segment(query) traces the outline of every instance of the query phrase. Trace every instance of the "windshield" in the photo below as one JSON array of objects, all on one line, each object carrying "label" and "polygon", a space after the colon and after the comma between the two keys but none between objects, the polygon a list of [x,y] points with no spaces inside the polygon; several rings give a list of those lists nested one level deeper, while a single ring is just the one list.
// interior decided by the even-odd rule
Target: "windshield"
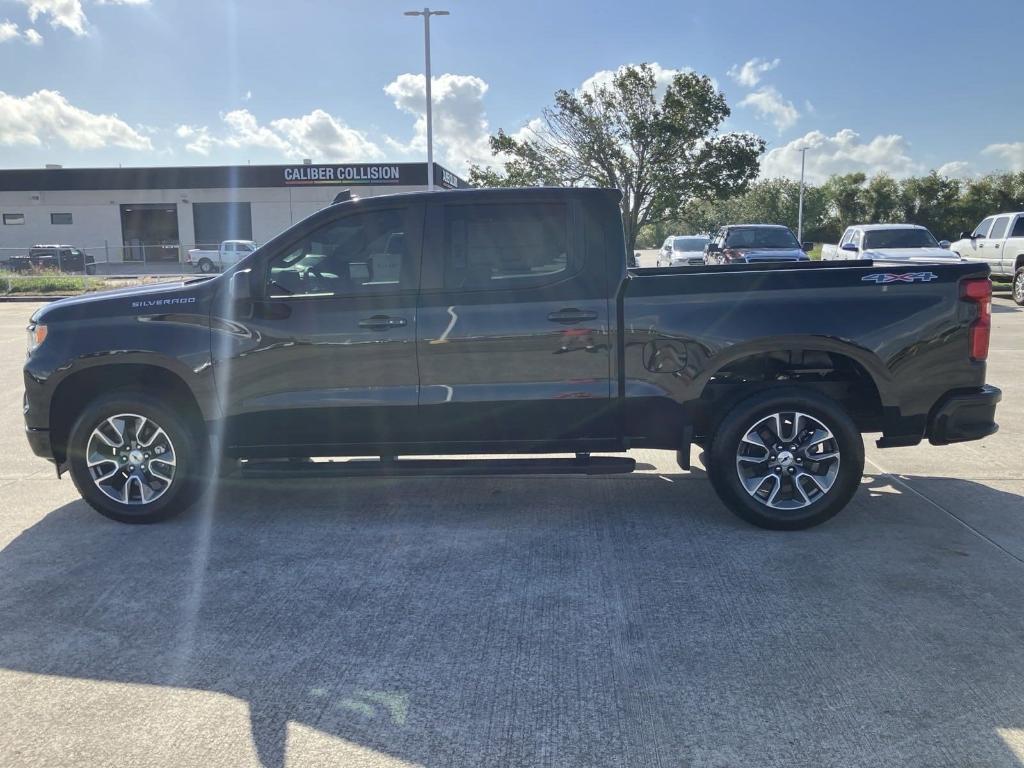
[{"label": "windshield", "polygon": [[908,228],[904,229],[890,229],[865,232],[863,250],[876,249],[889,249],[938,247],[938,243],[932,234],[927,229]]},{"label": "windshield", "polygon": [[705,247],[709,242],[709,238],[703,237],[675,237],[673,243],[673,250],[687,252],[696,252],[703,251]]},{"label": "windshield", "polygon": [[799,244],[791,231],[787,228],[775,227],[742,227],[729,230],[725,244],[726,248],[799,248]]}]

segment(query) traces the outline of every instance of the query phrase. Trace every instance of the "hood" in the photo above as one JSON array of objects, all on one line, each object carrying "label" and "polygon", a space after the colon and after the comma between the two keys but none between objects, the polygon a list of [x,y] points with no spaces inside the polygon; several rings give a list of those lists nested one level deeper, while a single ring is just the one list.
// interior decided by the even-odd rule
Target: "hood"
[{"label": "hood", "polygon": [[934,247],[924,247],[920,248],[897,248],[864,250],[862,258],[888,262],[911,263],[960,262],[961,258],[950,250]]},{"label": "hood", "polygon": [[141,314],[171,310],[176,307],[186,310],[197,302],[200,290],[209,284],[210,279],[199,279],[185,281],[167,282],[100,291],[62,299],[50,303],[39,309],[32,317],[31,322],[48,322],[85,317],[96,317],[106,315]]},{"label": "hood", "polygon": [[809,256],[798,248],[757,249],[741,249],[733,248],[729,250],[737,255],[737,257],[748,263],[770,261],[800,261],[809,260]]}]

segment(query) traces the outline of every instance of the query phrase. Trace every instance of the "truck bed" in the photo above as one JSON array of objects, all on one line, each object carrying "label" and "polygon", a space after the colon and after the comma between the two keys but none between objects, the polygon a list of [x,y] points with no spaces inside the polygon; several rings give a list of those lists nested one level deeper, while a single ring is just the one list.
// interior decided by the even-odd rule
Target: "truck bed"
[{"label": "truck bed", "polygon": [[975,263],[878,266],[869,261],[820,262],[630,269],[618,299],[623,332],[619,373],[621,394],[625,397],[634,440],[660,445],[664,425],[693,420],[685,405],[706,396],[706,386],[742,376],[761,376],[770,381],[772,371],[786,370],[810,377],[817,370],[842,365],[870,380],[881,403],[885,422],[865,429],[884,432],[889,444],[911,444],[925,436],[928,414],[942,395],[952,389],[973,389],[984,385],[985,363],[969,362],[969,328],[977,309],[960,299],[962,279],[988,277],[988,267]]}]

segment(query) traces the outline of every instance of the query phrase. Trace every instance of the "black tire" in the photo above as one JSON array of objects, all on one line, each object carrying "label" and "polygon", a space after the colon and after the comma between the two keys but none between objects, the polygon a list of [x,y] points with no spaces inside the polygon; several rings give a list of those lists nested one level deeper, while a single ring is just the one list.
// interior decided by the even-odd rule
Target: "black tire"
[{"label": "black tire", "polygon": [[[184,420],[172,409],[160,401],[141,392],[126,389],[103,395],[87,405],[71,429],[68,442],[68,459],[71,477],[82,498],[99,513],[118,522],[138,524],[156,523],[170,518],[188,509],[202,491],[207,451],[202,430]],[[140,500],[133,503],[123,503],[110,497],[98,486],[88,465],[87,452],[94,430],[109,419],[121,414],[135,414],[160,427],[169,440],[175,464],[170,483],[153,483],[163,489],[158,497],[147,503]],[[144,490],[137,484],[132,487],[140,497]],[[107,472],[105,467],[97,472]],[[127,476],[123,468],[119,471]]]},{"label": "black tire", "polygon": [[1024,265],[1016,269],[1012,285],[1012,293],[1013,299],[1017,305],[1024,306]]},{"label": "black tire", "polygon": [[[740,518],[758,527],[775,530],[799,530],[822,524],[844,508],[858,488],[863,473],[864,451],[861,435],[849,415],[834,401],[810,389],[798,387],[784,387],[765,392],[741,401],[722,419],[714,433],[709,453],[708,476],[723,503]],[[791,446],[782,444],[782,451],[774,451],[775,446],[768,446],[767,458],[763,464],[755,463],[762,449],[743,440],[757,424],[775,414],[803,414],[807,419],[789,419],[799,425],[809,426],[815,422],[829,431],[833,438],[806,447],[804,441],[792,440],[799,450],[790,451]],[[781,497],[775,503],[807,504],[799,508],[778,509],[760,495],[769,496],[777,488],[780,497],[792,496],[791,501]],[[818,478],[822,477],[826,485],[832,459],[824,458],[826,452],[838,451],[837,464],[831,484],[823,491]],[[740,466],[751,473],[746,482],[757,487],[757,497],[745,487],[740,476]],[[761,471],[778,474],[777,486],[767,482],[771,475],[765,474],[759,486],[757,478]],[[739,459],[741,451],[755,458]],[[822,456],[823,460],[815,462],[814,455]],[[813,474],[816,469],[824,474]]]},{"label": "black tire", "polygon": [[215,266],[211,260],[205,258],[200,260],[198,267],[199,272],[205,274],[209,274],[215,272],[216,270]]}]

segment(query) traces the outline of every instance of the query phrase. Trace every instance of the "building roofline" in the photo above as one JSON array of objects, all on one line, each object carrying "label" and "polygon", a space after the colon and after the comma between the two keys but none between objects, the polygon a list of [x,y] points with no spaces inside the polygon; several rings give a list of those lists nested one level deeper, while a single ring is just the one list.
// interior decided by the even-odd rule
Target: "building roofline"
[{"label": "building roofline", "polygon": [[[423,162],[376,162],[372,163],[338,163],[247,165],[147,166],[120,168],[68,168],[0,169],[0,191],[87,191],[91,190],[275,188],[297,186],[332,186],[340,188],[366,186],[425,186],[427,182],[427,164]],[[440,164],[434,163],[435,183],[447,187],[469,187],[467,182]]]}]

